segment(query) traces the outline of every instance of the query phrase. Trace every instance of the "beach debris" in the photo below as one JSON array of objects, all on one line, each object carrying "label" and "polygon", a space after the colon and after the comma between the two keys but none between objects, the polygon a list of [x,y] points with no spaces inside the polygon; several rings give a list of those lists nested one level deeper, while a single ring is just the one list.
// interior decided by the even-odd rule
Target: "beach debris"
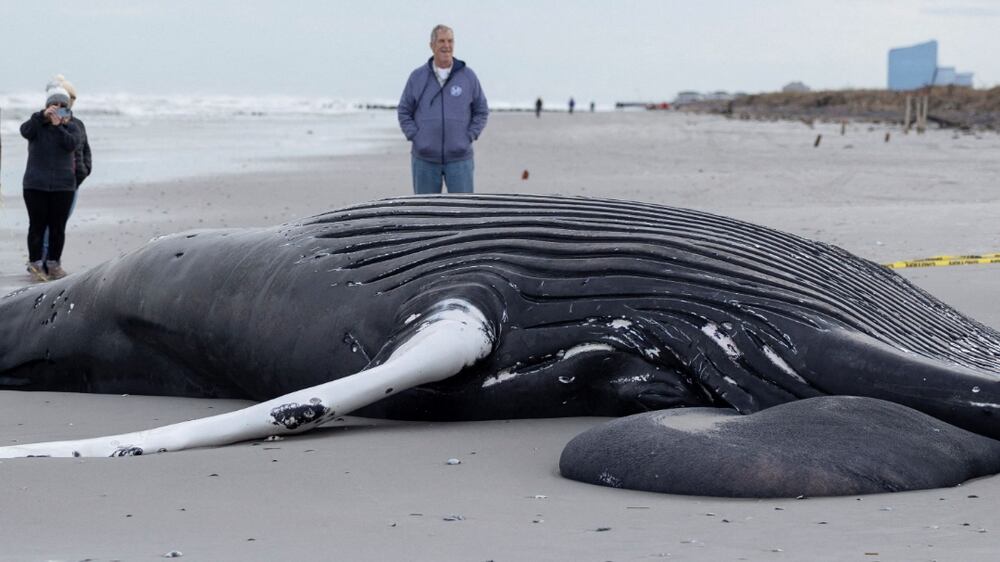
[{"label": "beach debris", "polygon": [[818,134],[814,142],[814,148],[819,146],[822,138],[822,134]]},{"label": "beach debris", "polygon": [[445,521],[460,521],[465,520],[465,517],[461,515],[454,514],[446,516],[442,519]]},{"label": "beach debris", "polygon": [[544,521],[544,519],[533,519],[532,522],[537,524],[539,523],[543,523]]},{"label": "beach debris", "polygon": [[530,499],[546,499],[549,497],[545,495],[535,495],[533,496],[529,496]]},{"label": "beach debris", "polygon": [[778,553],[779,552],[783,552],[783,549],[779,548],[772,548],[771,551],[772,552]]},{"label": "beach debris", "polygon": [[168,552],[163,555],[164,558],[176,558],[183,557],[183,553],[181,551],[173,550]]},{"label": "beach debris", "polygon": [[890,136],[891,136],[889,132],[887,132],[885,133],[884,142],[887,143],[890,141]]},{"label": "beach debris", "polygon": [[595,529],[595,532],[603,532],[610,531],[611,529],[611,527],[599,527]]},{"label": "beach debris", "polygon": [[449,458],[446,462],[447,465],[458,465],[462,463],[461,459],[455,458]]},{"label": "beach debris", "polygon": [[521,178],[522,180],[526,180],[529,179],[529,172],[526,168],[522,173]]},{"label": "beach debris", "polygon": [[893,508],[888,506],[884,506],[880,508],[880,511],[893,511]]},{"label": "beach debris", "polygon": [[264,440],[267,441],[280,441],[284,440],[284,437],[277,435],[270,435]]}]

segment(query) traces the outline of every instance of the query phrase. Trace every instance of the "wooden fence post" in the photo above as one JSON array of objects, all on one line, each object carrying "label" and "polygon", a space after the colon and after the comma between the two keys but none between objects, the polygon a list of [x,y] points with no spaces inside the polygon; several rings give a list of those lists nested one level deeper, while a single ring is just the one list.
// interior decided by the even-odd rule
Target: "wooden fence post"
[{"label": "wooden fence post", "polygon": [[924,95],[919,98],[918,103],[917,132],[922,135],[926,131],[928,109],[929,105],[929,95]]},{"label": "wooden fence post", "polygon": [[905,98],[903,129],[904,134],[908,134],[910,128],[911,106],[911,95],[907,95]]}]

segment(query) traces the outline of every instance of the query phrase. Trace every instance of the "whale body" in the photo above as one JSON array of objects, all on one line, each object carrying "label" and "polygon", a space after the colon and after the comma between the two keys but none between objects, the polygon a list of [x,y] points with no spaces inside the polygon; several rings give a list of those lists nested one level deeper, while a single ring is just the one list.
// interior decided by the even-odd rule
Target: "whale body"
[{"label": "whale body", "polygon": [[122,257],[63,280],[22,289],[0,299],[0,389],[74,391],[266,400],[376,367],[420,327],[433,304],[457,298],[482,312],[491,334],[491,352],[451,377],[394,393],[355,412],[360,415],[415,420],[465,420],[573,416],[621,416],[664,408],[721,406],[746,415],[807,397],[864,396],[903,405],[982,436],[1000,438],[1000,333],[965,316],[885,268],[828,244],[705,212],[624,201],[542,196],[444,196],[400,198],[364,203],[271,228],[194,231],[162,237]]}]

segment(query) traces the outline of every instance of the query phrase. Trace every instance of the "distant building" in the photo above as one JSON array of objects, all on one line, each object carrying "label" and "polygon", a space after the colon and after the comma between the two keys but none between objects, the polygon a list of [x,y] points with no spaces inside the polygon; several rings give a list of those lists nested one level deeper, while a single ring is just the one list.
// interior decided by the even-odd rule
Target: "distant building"
[{"label": "distant building", "polygon": [[794,81],[787,84],[782,88],[782,92],[789,93],[800,93],[812,91],[807,85],[800,81]]},{"label": "distant building", "polygon": [[972,86],[972,73],[958,73],[954,67],[939,67],[937,59],[938,43],[933,40],[908,47],[895,48],[890,50],[888,56],[888,89],[898,91],[912,90],[934,85],[949,85]]},{"label": "distant building", "polygon": [[703,95],[699,92],[695,91],[680,91],[677,95],[673,102],[674,106],[700,101],[704,99]]},{"label": "distant building", "polygon": [[937,52],[938,46],[936,41],[930,41],[909,47],[894,48],[889,51],[888,60],[888,89],[893,90],[911,90],[927,86],[933,83],[937,67]]},{"label": "distant building", "polygon": [[973,87],[973,73],[969,72],[964,73],[956,73],[955,78],[954,84],[958,86]]},{"label": "distant building", "polygon": [[937,67],[933,84],[936,85],[947,85],[955,83],[957,73],[955,67]]},{"label": "distant building", "polygon": [[725,91],[716,91],[704,95],[702,98],[706,100],[723,101],[733,100],[733,95]]},{"label": "distant building", "polygon": [[691,103],[706,101],[729,101],[748,96],[747,92],[736,92],[732,93],[722,90],[704,93],[700,92],[687,90],[678,93],[670,105],[676,107]]}]

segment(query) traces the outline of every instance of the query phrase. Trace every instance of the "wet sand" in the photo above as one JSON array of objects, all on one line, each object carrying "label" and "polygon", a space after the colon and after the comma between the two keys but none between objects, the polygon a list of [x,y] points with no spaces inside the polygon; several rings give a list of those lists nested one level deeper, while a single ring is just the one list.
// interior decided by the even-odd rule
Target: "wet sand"
[{"label": "wet sand", "polygon": [[[559,478],[557,465],[562,446],[574,435],[602,420],[589,418],[461,423],[399,423],[349,418],[343,425],[284,440],[127,459],[20,459],[0,463],[0,560],[153,560],[177,550],[188,560],[262,560],[301,557],[341,560],[988,560],[1000,546],[1000,521],[992,505],[1000,498],[1000,479],[986,478],[956,488],[863,497],[749,501],[669,496],[593,487]],[[1000,234],[994,221],[1000,208],[1000,136],[933,131],[921,136],[894,131],[886,144],[884,127],[855,124],[841,137],[839,124],[761,123],[670,113],[573,114],[495,114],[477,148],[477,191],[493,193],[552,193],[642,200],[716,212],[831,243],[878,262],[1000,251]],[[354,202],[409,193],[408,146],[400,139],[365,155],[302,159],[295,171],[193,178],[146,185],[85,185],[70,226],[64,266],[78,272],[135,248],[156,235],[189,229],[270,225]],[[129,431],[221,412],[246,403],[149,397],[0,392],[0,443],[74,438]],[[993,327],[1000,327],[1000,264],[901,270],[903,275],[960,310]],[[28,283],[23,242],[27,219],[20,198],[8,188],[0,239],[0,292]]]}]

